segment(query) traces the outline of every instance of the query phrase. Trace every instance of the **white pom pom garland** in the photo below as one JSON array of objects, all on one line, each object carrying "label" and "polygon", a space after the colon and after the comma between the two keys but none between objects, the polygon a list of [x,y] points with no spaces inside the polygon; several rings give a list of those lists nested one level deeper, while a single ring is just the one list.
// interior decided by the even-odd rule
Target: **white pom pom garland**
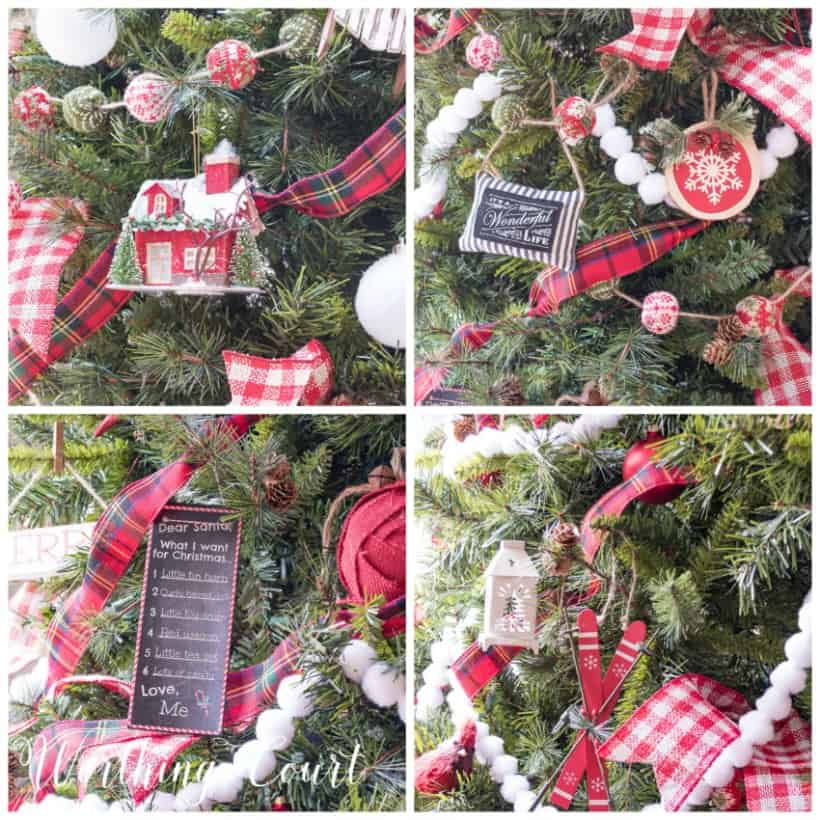
[{"label": "white pom pom garland", "polygon": [[643,202],[648,205],[652,205],[659,204],[665,200],[668,192],[668,188],[665,175],[659,172],[654,172],[644,177],[638,184],[638,194]]},{"label": "white pom pom garland", "polygon": [[616,161],[614,168],[614,172],[617,180],[623,184],[628,185],[637,185],[648,173],[647,163],[640,154],[630,151],[620,156]]},{"label": "white pom pom garland", "polygon": [[356,683],[360,683],[366,671],[378,660],[378,656],[374,649],[363,640],[353,640],[345,646],[340,654],[340,665],[347,678]]},{"label": "white pom pom garland", "polygon": [[366,697],[378,706],[385,708],[396,705],[405,688],[405,678],[387,663],[380,662],[371,666],[364,675],[361,686]]},{"label": "white pom pom garland", "polygon": [[601,150],[613,159],[617,159],[631,151],[633,147],[633,138],[622,126],[615,126],[601,136],[600,144]]}]

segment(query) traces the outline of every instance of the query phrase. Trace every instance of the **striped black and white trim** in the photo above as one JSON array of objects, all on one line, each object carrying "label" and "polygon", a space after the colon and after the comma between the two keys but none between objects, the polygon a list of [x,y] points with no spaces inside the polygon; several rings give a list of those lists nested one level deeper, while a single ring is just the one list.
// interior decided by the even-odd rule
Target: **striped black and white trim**
[{"label": "striped black and white trim", "polygon": [[[513,256],[555,265],[561,269],[570,272],[576,268],[575,253],[578,225],[584,200],[580,191],[569,192],[541,190],[504,181],[489,174],[477,174],[473,205],[459,244],[461,251],[484,252],[498,255]],[[543,228],[534,235],[526,227],[498,230],[496,220],[501,217],[506,206],[507,212],[516,211],[515,217],[524,213],[531,218],[543,218],[546,222],[553,221],[552,229],[546,237]],[[510,238],[509,233],[519,234]]]}]

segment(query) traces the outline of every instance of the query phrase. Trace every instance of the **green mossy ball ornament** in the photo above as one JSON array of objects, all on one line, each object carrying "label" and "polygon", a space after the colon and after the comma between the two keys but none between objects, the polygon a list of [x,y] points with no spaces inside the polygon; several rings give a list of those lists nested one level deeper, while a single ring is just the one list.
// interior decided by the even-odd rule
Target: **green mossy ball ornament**
[{"label": "green mossy ball ornament", "polygon": [[85,134],[93,133],[103,127],[107,118],[107,113],[100,108],[107,102],[104,94],[98,89],[91,86],[80,86],[70,91],[64,96],[62,106],[63,116],[67,124],[75,131]]},{"label": "green mossy ball ornament", "polygon": [[279,45],[289,44],[285,52],[286,56],[293,59],[303,59],[313,55],[318,47],[321,36],[322,26],[316,18],[308,14],[301,13],[289,18],[284,22],[279,31]]},{"label": "green mossy ball ornament", "polygon": [[496,100],[492,108],[491,117],[494,124],[500,131],[514,131],[518,129],[523,121],[528,115],[526,104],[520,96],[513,94],[505,94]]}]

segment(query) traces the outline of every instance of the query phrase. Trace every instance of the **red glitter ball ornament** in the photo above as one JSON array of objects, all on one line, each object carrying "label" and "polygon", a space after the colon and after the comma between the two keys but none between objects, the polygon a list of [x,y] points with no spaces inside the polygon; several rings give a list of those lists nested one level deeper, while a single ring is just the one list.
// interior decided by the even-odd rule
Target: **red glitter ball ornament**
[{"label": "red glitter ball ornament", "polygon": [[[632,446],[627,452],[623,464],[622,473],[624,481],[629,480],[646,465],[652,462],[656,451],[654,446],[665,440],[657,431],[650,431],[645,439]],[[636,498],[638,500],[648,504],[664,504],[677,498],[686,487],[678,485],[678,486],[655,487],[648,489]]]},{"label": "red glitter ball ornament", "polygon": [[253,79],[256,74],[258,67],[257,61],[250,46],[243,42],[235,39],[227,39],[216,44],[209,50],[206,62],[210,78],[216,84],[238,90],[247,86]]},{"label": "red glitter ball ornament", "polygon": [[32,86],[18,93],[14,99],[12,106],[13,117],[27,128],[33,131],[53,126],[55,121],[55,104],[50,96],[42,87]]},{"label": "red glitter ball ornament", "polygon": [[565,99],[556,106],[553,117],[557,124],[560,139],[570,145],[574,145],[591,134],[596,122],[595,109],[589,102],[578,96],[572,96]]},{"label": "red glitter ball ornament", "polygon": [[502,59],[502,51],[500,41],[496,35],[485,32],[474,36],[466,48],[466,60],[471,67],[480,71],[493,71],[497,63]]},{"label": "red glitter ball ornament", "polygon": [[345,520],[337,544],[337,566],[340,579],[348,593],[347,603],[360,604],[381,594],[388,603],[405,595],[406,569],[405,565],[406,545],[405,529],[406,511],[406,490],[404,482],[396,482],[367,493],[357,501]]}]

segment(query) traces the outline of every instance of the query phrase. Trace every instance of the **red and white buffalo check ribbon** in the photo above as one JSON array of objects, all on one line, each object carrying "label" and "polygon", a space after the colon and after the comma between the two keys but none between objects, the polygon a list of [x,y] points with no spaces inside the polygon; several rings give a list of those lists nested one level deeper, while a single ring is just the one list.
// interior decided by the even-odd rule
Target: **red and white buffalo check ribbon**
[{"label": "red and white buffalo check ribbon", "polygon": [[233,404],[243,406],[257,406],[268,404],[281,406],[314,405],[326,403],[330,398],[333,388],[333,366],[329,351],[317,340],[312,340],[289,357],[280,359],[268,359],[232,351],[224,351],[223,356]]},{"label": "red and white buffalo check ribbon", "polygon": [[[751,708],[741,694],[708,677],[696,674],[686,674],[673,679],[646,701],[598,750],[603,759],[625,763],[648,763],[653,765],[663,807],[670,812],[679,810],[721,752],[740,735],[736,721]],[[775,737],[770,743],[756,748],[751,763],[739,772],[745,787],[747,808],[751,811],[811,811],[811,727],[794,710],[786,719],[775,724]]]},{"label": "red and white buffalo check ribbon", "polygon": [[670,66],[684,33],[707,55],[716,60],[718,73],[725,82],[744,91],[765,105],[798,132],[807,142],[811,142],[810,128],[812,111],[811,67],[812,53],[810,48],[793,46],[789,44],[774,44],[764,38],[747,35],[736,35],[721,26],[710,28],[712,13],[710,9],[655,9],[632,10],[633,31],[598,50],[622,57],[650,70],[665,70]]},{"label": "red and white buffalo check ribbon", "polygon": [[[811,378],[812,374],[811,353],[794,335],[784,322],[782,316],[784,301],[775,304],[776,317],[774,326],[763,335],[761,342],[761,374],[764,378],[767,386],[755,392],[755,403],[760,406],[810,406],[812,402]],[[807,268],[799,267],[793,269],[776,271],[774,276],[794,282],[806,272]],[[811,278],[802,282],[795,292],[807,298],[811,296]]]},{"label": "red and white buffalo check ribbon", "polygon": [[[47,358],[48,354],[61,274],[65,264],[82,239],[85,230],[81,225],[61,235],[55,232],[55,223],[62,209],[61,202],[50,198],[28,198],[9,219],[8,246],[9,270],[9,323],[40,357]],[[74,206],[83,211],[85,207],[80,201],[74,201]]]}]

